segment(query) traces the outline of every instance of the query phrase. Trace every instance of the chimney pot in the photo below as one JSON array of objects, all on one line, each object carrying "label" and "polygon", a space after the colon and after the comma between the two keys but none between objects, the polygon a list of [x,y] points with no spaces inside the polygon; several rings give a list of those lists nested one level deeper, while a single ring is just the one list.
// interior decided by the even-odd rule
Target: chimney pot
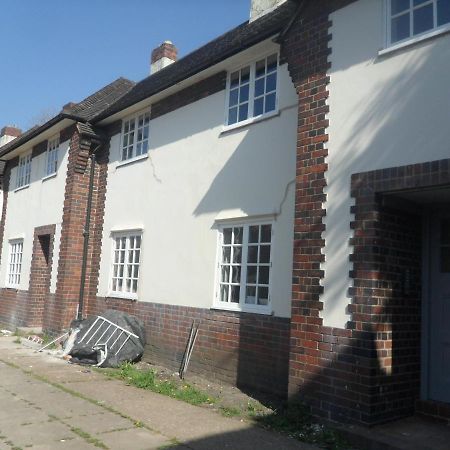
[{"label": "chimney pot", "polygon": [[22,132],[19,128],[12,126],[6,126],[1,129],[0,134],[0,147],[18,137],[22,134]]},{"label": "chimney pot", "polygon": [[161,45],[153,50],[151,56],[151,65],[150,74],[153,74],[171,64],[177,60],[178,51],[174,44],[170,41],[164,41]]}]

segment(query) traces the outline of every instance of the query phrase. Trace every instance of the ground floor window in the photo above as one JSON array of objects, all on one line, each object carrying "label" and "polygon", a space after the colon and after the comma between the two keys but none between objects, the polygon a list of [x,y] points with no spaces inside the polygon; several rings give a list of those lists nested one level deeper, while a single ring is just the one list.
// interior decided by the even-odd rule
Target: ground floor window
[{"label": "ground floor window", "polygon": [[219,231],[218,260],[218,284],[216,290],[216,306],[240,310],[246,310],[266,312],[270,309],[270,287],[272,243],[272,223],[263,223],[261,224],[245,224],[221,227]]},{"label": "ground floor window", "polygon": [[23,248],[23,239],[18,239],[9,241],[9,263],[8,268],[7,283],[8,287],[11,287],[15,288],[19,287],[21,279],[22,262]]},{"label": "ground floor window", "polygon": [[112,265],[111,294],[129,298],[137,298],[141,253],[142,237],[141,232],[132,231],[114,234],[113,239],[113,260]]}]

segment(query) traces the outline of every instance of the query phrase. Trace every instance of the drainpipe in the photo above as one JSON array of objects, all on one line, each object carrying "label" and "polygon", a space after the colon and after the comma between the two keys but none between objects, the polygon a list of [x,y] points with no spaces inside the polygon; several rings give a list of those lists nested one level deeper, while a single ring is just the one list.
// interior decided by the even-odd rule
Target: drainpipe
[{"label": "drainpipe", "polygon": [[83,250],[82,261],[81,276],[79,298],[78,307],[77,320],[83,320],[84,295],[86,281],[85,283],[87,268],[88,248],[89,244],[91,216],[93,191],[94,186],[95,166],[95,159],[96,153],[101,146],[100,142],[89,155],[90,163],[91,163],[90,168],[87,205],[84,229],[83,232]]}]

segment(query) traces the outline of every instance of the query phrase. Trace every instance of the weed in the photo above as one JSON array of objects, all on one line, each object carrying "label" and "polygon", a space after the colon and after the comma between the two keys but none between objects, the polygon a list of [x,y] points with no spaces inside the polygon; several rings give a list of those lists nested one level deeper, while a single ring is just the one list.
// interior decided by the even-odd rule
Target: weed
[{"label": "weed", "polygon": [[215,399],[210,397],[205,393],[186,383],[180,386],[169,380],[159,380],[154,370],[139,370],[130,363],[126,363],[118,369],[110,369],[104,372],[107,376],[124,380],[127,384],[135,386],[139,388],[148,390],[180,400],[193,405],[210,404],[215,402]]},{"label": "weed", "polygon": [[220,412],[223,416],[228,417],[235,417],[240,416],[242,412],[240,409],[233,407],[224,406],[220,406],[219,409]]},{"label": "weed", "polygon": [[19,336],[12,342],[16,344],[21,344],[22,342],[20,337]]},{"label": "weed", "polygon": [[101,448],[107,450],[108,448],[103,442],[96,438],[95,438],[88,433],[82,430],[82,429],[71,427],[71,431],[79,436],[87,442],[99,448]]}]

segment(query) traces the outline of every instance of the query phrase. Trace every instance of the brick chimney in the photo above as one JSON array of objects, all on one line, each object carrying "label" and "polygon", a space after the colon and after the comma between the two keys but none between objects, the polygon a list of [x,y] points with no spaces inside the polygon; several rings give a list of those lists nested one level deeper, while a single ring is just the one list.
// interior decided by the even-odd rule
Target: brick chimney
[{"label": "brick chimney", "polygon": [[250,18],[250,22],[251,22],[270,12],[275,9],[287,0],[251,0]]},{"label": "brick chimney", "polygon": [[13,126],[6,126],[1,129],[0,134],[0,147],[11,141],[22,134],[22,132],[20,129]]},{"label": "brick chimney", "polygon": [[153,74],[173,63],[177,60],[178,51],[171,41],[165,41],[158,47],[153,50],[151,56],[151,63],[150,74]]}]

